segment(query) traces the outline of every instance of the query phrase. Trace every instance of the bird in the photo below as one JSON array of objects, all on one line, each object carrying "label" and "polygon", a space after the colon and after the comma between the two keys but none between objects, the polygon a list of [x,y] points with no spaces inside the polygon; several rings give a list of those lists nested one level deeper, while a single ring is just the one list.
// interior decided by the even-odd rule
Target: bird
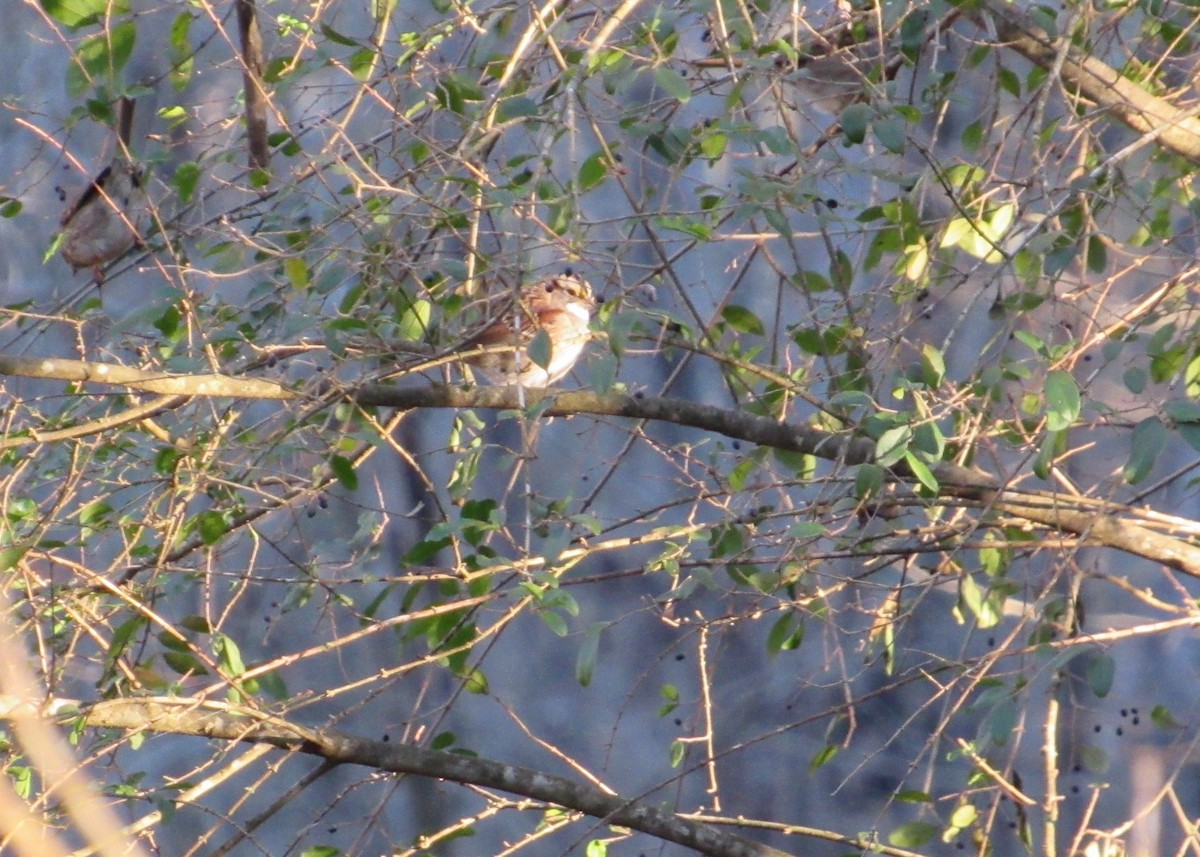
[{"label": "bird", "polygon": [[555,383],[569,373],[579,358],[590,336],[589,323],[597,301],[587,280],[568,272],[549,277],[524,285],[516,296],[507,292],[493,295],[486,299],[483,316],[476,331],[467,335],[456,351],[492,385],[500,386],[545,387]]},{"label": "bird", "polygon": [[61,221],[60,252],[74,271],[91,267],[98,283],[103,281],[102,266],[118,257],[140,241],[140,223],[146,212],[146,198],[143,172],[129,157],[127,144],[132,123],[133,99],[122,98],[118,107],[117,133],[119,150],[110,164],[103,169],[64,214]]}]

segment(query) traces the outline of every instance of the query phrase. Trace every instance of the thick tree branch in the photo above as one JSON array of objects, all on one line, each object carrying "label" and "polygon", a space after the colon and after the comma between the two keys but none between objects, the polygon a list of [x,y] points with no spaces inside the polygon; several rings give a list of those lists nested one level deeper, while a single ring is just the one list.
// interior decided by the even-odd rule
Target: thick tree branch
[{"label": "thick tree branch", "polygon": [[[551,397],[539,413],[543,416],[566,416],[583,413],[675,423],[770,447],[809,454],[822,459],[854,466],[875,460],[875,441],[848,434],[837,434],[754,415],[678,399],[641,397],[614,393],[540,391],[498,387],[400,387],[388,384],[368,384],[345,391],[344,397],[362,405],[404,408],[469,408],[520,409]],[[986,474],[945,462],[931,466],[943,495],[962,499],[993,513],[1008,515],[1080,537],[1087,543],[1114,548],[1200,577],[1200,547],[1186,539],[1162,533],[1138,521],[1139,511],[1123,505],[1046,492],[1015,490]],[[313,397],[272,381],[217,375],[169,375],[114,365],[65,360],[16,358],[0,355],[0,373],[119,385],[159,394],[307,400]],[[910,479],[913,475],[902,464],[890,470],[897,478]],[[332,400],[339,394],[331,385],[320,392]],[[1194,530],[1181,521],[1179,530]],[[1162,528],[1161,515],[1153,524]]]},{"label": "thick tree branch", "polygon": [[[1115,548],[1200,577],[1200,547],[1185,539],[1167,535],[1129,519],[1138,513],[1127,506],[1046,492],[1031,492],[1012,489],[985,474],[945,462],[932,467],[943,495],[956,497],[998,514],[1005,514],[1081,537],[1088,543]],[[821,459],[855,465],[874,461],[876,444],[871,440],[846,434],[836,434],[763,417],[677,399],[637,397],[619,394],[600,395],[584,391],[555,394],[553,402],[542,412],[546,417],[585,413],[669,422],[714,432],[761,445],[813,455]],[[399,388],[383,385],[366,385],[355,393],[354,399],[362,404],[415,408],[452,408],[473,407],[517,409],[520,404],[515,388],[466,389],[441,387]],[[907,479],[913,476],[902,464],[891,469],[896,476]]]},{"label": "thick tree branch", "polygon": [[1060,53],[1066,51],[1060,72],[1064,83],[1098,105],[1119,121],[1138,132],[1155,136],[1164,147],[1194,162],[1200,163],[1200,119],[1196,118],[1196,110],[1181,110],[1168,101],[1153,95],[1104,62],[1064,43],[1064,39],[1052,36],[1016,7],[994,0],[981,0],[981,6],[972,13],[977,23],[986,27],[986,18],[994,21],[996,34],[1007,45],[1046,71],[1053,71]]},{"label": "thick tree branch", "polygon": [[[791,857],[788,853],[703,824],[689,821],[643,801],[625,799],[553,774],[471,756],[373,740],[334,730],[311,730],[279,718],[221,703],[166,697],[106,700],[87,706],[71,700],[58,700],[46,711],[69,722],[80,718],[89,727],[165,733],[265,744],[339,763],[355,764],[400,774],[411,774],[501,790],[575,810],[610,825],[622,826],[717,857]],[[9,718],[26,709],[18,701],[0,699],[0,717]]]}]

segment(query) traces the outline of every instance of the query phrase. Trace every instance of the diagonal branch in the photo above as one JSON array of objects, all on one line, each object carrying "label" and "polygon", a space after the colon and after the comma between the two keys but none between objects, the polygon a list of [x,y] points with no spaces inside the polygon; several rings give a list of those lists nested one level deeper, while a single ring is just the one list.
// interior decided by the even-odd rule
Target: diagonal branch
[{"label": "diagonal branch", "polygon": [[1087,54],[1072,45],[1064,44],[1064,39],[1049,34],[1017,7],[994,0],[981,0],[981,4],[972,14],[977,24],[986,27],[987,19],[994,21],[996,35],[1012,49],[1046,71],[1053,72],[1062,55],[1061,76],[1065,84],[1096,104],[1131,129],[1159,140],[1164,147],[1194,162],[1200,163],[1200,119],[1196,118],[1197,110],[1182,110],[1167,100],[1152,94],[1101,60]]},{"label": "diagonal branch", "polygon": [[[361,765],[398,774],[412,774],[502,790],[571,809],[613,825],[619,825],[717,857],[792,857],[787,853],[701,823],[691,821],[646,802],[610,795],[599,789],[544,772],[467,755],[367,739],[340,730],[312,730],[277,717],[218,702],[201,702],[169,696],[105,700],[85,707],[72,700],[56,700],[47,711],[68,720],[81,720],[87,727],[169,733],[269,745],[318,757],[329,762]],[[28,707],[10,698],[0,700],[0,718],[11,718]]]},{"label": "diagonal branch", "polygon": [[[847,433],[834,433],[733,410],[672,398],[654,398],[612,393],[542,391],[503,387],[472,388],[447,386],[401,387],[388,384],[368,384],[340,392],[330,384],[319,393],[330,401],[345,398],[361,405],[403,408],[481,408],[516,410],[534,406],[540,416],[601,415],[667,422],[722,434],[728,437],[850,465],[874,462],[875,441]],[[1114,548],[1200,577],[1200,547],[1188,539],[1162,533],[1150,527],[1151,516],[1125,505],[1054,493],[1013,489],[988,474],[944,462],[931,466],[942,495],[956,497],[991,512],[1008,515],[1074,535],[1091,544]],[[117,385],[159,394],[312,401],[312,395],[289,389],[286,385],[272,381],[215,374],[177,375],[145,371],[117,365],[67,360],[17,358],[0,355],[0,373]],[[910,481],[915,475],[901,463],[890,469],[894,477]],[[1179,521],[1177,530],[1195,530],[1189,522]],[[1153,522],[1162,529],[1162,515]]]}]

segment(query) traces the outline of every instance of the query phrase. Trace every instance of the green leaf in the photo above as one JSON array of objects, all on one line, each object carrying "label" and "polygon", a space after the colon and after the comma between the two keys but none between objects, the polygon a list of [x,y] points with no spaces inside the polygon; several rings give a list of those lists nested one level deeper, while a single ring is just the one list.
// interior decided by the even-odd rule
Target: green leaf
[{"label": "green leaf", "polygon": [[921,359],[922,373],[927,387],[936,388],[940,386],[945,376],[945,365],[944,356],[933,345],[925,344],[922,350]]},{"label": "green leaf", "polygon": [[163,660],[171,670],[180,675],[208,675],[207,669],[192,655],[184,652],[172,651],[163,652]]},{"label": "green leaf", "polygon": [[1103,240],[1100,236],[1093,235],[1089,237],[1087,244],[1087,252],[1086,256],[1088,268],[1095,273],[1103,273],[1107,267],[1107,249]]},{"label": "green leaf", "polygon": [[470,668],[465,675],[464,688],[469,692],[475,694],[486,694],[489,688],[489,684],[486,678],[486,674],[477,668]]},{"label": "green leaf", "polygon": [[1053,370],[1047,376],[1045,384],[1045,395],[1047,411],[1047,429],[1053,432],[1065,430],[1074,424],[1080,413],[1081,407],[1080,393],[1073,376],[1063,370]]},{"label": "green leaf", "polygon": [[830,761],[838,754],[840,748],[836,745],[826,745],[812,756],[808,767],[810,772],[814,771]]},{"label": "green leaf", "polygon": [[669,751],[670,765],[673,768],[678,768],[682,763],[684,759],[686,751],[686,745],[680,740],[673,741]]},{"label": "green leaf", "polygon": [[590,840],[585,849],[585,857],[607,857],[607,844],[602,840]]},{"label": "green leaf", "polygon": [[181,164],[176,168],[172,181],[181,202],[190,202],[196,190],[201,173],[199,165],[196,161],[188,161]]},{"label": "green leaf", "polygon": [[196,520],[197,530],[204,544],[210,546],[217,543],[228,531],[228,525],[223,515],[215,510],[208,510],[199,514]]},{"label": "green leaf", "polygon": [[233,639],[223,634],[219,634],[214,638],[215,651],[220,663],[230,675],[237,676],[242,675],[245,671],[245,666],[240,652],[240,648]]},{"label": "green leaf", "polygon": [[936,495],[939,489],[939,482],[929,467],[916,455],[908,450],[904,456],[904,460],[912,474],[932,497]]},{"label": "green leaf", "polygon": [[531,99],[523,96],[502,99],[499,103],[497,109],[497,118],[499,122],[504,122],[537,116],[539,111],[538,103]]},{"label": "green leaf", "polygon": [[538,614],[544,622],[557,637],[566,637],[569,632],[569,628],[562,616],[552,610],[541,610]]},{"label": "green leaf", "polygon": [[670,96],[681,103],[687,103],[692,98],[692,91],[691,84],[678,72],[666,65],[656,67],[654,75],[656,84],[660,87]]},{"label": "green leaf", "polygon": [[881,467],[889,467],[905,457],[908,451],[908,445],[912,437],[912,427],[906,423],[886,430],[876,442],[875,459],[875,464]]},{"label": "green leaf", "polygon": [[298,857],[337,857],[342,853],[341,850],[333,846],[323,845],[316,845],[305,848]]},{"label": "green leaf", "polygon": [[663,717],[668,715],[674,711],[678,706],[680,697],[679,692],[677,687],[671,684],[664,684],[660,689],[660,694],[663,698],[665,702],[658,711],[658,716]]},{"label": "green leaf", "polygon": [[961,578],[960,589],[962,600],[975,617],[979,627],[983,629],[995,627],[1002,620],[1002,599],[997,590],[987,590],[981,587],[976,583],[971,575],[967,574]]},{"label": "green leaf", "polygon": [[883,146],[890,151],[897,154],[903,154],[906,148],[907,140],[902,125],[894,120],[890,119],[884,119],[874,123],[872,129],[876,137]]},{"label": "green leaf", "polygon": [[578,183],[581,190],[586,191],[598,185],[608,173],[606,157],[603,152],[597,152],[585,160],[579,170]]},{"label": "green leaf", "polygon": [[883,484],[883,468],[874,464],[863,464],[858,467],[855,476],[855,497],[860,500],[865,500],[877,495]]},{"label": "green leaf", "polygon": [[310,278],[307,262],[301,256],[288,256],[283,263],[284,275],[293,287],[298,290],[302,290],[308,286]]},{"label": "green leaf", "polygon": [[785,612],[772,626],[768,634],[767,644],[768,654],[772,656],[784,651],[791,651],[797,649],[801,644],[804,638],[805,628],[802,616],[792,612]]},{"label": "green leaf", "polygon": [[539,367],[546,368],[550,365],[552,357],[552,345],[548,332],[543,328],[539,328],[529,345],[527,353],[530,360]]},{"label": "green leaf", "polygon": [[911,822],[902,825],[894,830],[888,837],[888,842],[892,845],[899,847],[912,848],[920,847],[935,837],[938,831],[938,827],[932,824],[924,822]]},{"label": "green leaf", "polygon": [[1126,481],[1131,485],[1138,484],[1148,477],[1153,469],[1156,459],[1163,449],[1167,439],[1167,428],[1157,417],[1149,417],[1139,422],[1133,431],[1131,441],[1132,451],[1123,471]]},{"label": "green leaf", "polygon": [[855,103],[846,107],[841,113],[840,122],[845,141],[851,145],[860,144],[864,141],[871,117],[871,110],[866,104]]},{"label": "green leaf", "polygon": [[333,455],[330,460],[330,467],[333,474],[340,484],[348,490],[353,491],[358,487],[358,479],[352,462],[348,459],[339,455]]},{"label": "green leaf", "polygon": [[1087,659],[1086,672],[1088,682],[1094,694],[1100,698],[1104,698],[1111,690],[1115,674],[1115,661],[1108,655],[1102,652],[1097,652]]},{"label": "green leaf", "polygon": [[97,23],[107,16],[127,14],[130,8],[128,0],[42,0],[42,8],[53,18],[68,27],[75,29]]},{"label": "green leaf", "polygon": [[172,87],[177,92],[182,91],[192,79],[195,68],[195,50],[191,44],[189,36],[190,26],[195,17],[189,10],[179,14],[172,23],[170,34],[170,48],[169,55],[171,66],[169,73]]},{"label": "green leaf", "polygon": [[1165,705],[1159,704],[1154,706],[1150,715],[1152,723],[1159,728],[1169,730],[1179,730],[1184,728],[1183,724],[1176,720],[1170,710]]},{"label": "green leaf", "polygon": [[364,81],[369,78],[375,66],[375,61],[378,53],[373,49],[364,47],[351,53],[346,64],[355,80]]},{"label": "green leaf", "polygon": [[828,530],[825,526],[815,521],[800,521],[791,525],[788,529],[786,535],[792,538],[816,538],[827,534]]},{"label": "green leaf", "polygon": [[598,656],[599,643],[601,634],[608,625],[605,623],[593,623],[586,632],[576,660],[575,674],[577,680],[581,686],[587,687],[591,681]]},{"label": "green leaf", "polygon": [[766,332],[762,322],[753,312],[739,305],[727,305],[722,311],[722,317],[728,325],[739,332],[761,336]]},{"label": "green leaf", "polygon": [[351,37],[345,35],[334,29],[327,24],[323,22],[320,25],[320,30],[325,37],[336,44],[349,47],[358,47],[361,43],[360,41]]},{"label": "green leaf", "polygon": [[80,97],[96,84],[115,81],[132,54],[137,31],[136,25],[130,20],[83,40],[67,70],[67,90],[72,97]]}]

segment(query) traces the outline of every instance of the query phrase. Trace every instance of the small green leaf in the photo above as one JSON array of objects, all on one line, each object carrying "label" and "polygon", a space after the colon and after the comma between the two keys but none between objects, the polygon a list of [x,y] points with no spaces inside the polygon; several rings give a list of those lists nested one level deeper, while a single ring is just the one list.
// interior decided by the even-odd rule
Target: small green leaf
[{"label": "small green leaf", "polygon": [[765,329],[760,319],[751,311],[741,306],[732,304],[726,306],[722,311],[722,317],[728,325],[739,332],[761,336],[765,333]]},{"label": "small green leaf", "polygon": [[163,659],[167,666],[179,675],[207,675],[208,671],[203,666],[193,655],[176,651],[168,651],[163,653]]},{"label": "small green leaf", "polygon": [[1165,705],[1159,704],[1154,706],[1150,715],[1152,723],[1159,728],[1170,730],[1179,730],[1184,728],[1183,724],[1176,720],[1168,708]]},{"label": "small green leaf", "polygon": [[692,98],[692,91],[691,84],[680,73],[665,65],[656,67],[654,75],[655,82],[670,96],[681,103],[687,103]]},{"label": "small green leaf", "polygon": [[1167,428],[1157,417],[1149,417],[1139,422],[1134,429],[1131,440],[1132,451],[1123,471],[1126,481],[1131,485],[1138,484],[1148,477],[1153,469],[1156,459],[1162,451],[1167,440]]},{"label": "small green leaf", "polygon": [[1087,244],[1087,252],[1086,256],[1088,268],[1095,273],[1103,273],[1107,267],[1107,249],[1102,238],[1098,236],[1094,235],[1089,237]]},{"label": "small green leaf", "polygon": [[590,684],[594,671],[598,655],[599,644],[601,633],[608,626],[604,623],[594,623],[588,628],[576,659],[576,678],[580,685],[586,687]]},{"label": "small green leaf", "polygon": [[871,109],[866,104],[854,103],[845,108],[841,114],[840,119],[844,140],[850,145],[860,144],[864,141],[871,117]]},{"label": "small green leaf", "polygon": [[961,577],[960,588],[962,600],[974,616],[979,627],[983,629],[995,627],[1002,620],[1001,600],[995,590],[984,589],[977,584],[970,574]]},{"label": "small green leaf", "polygon": [[1099,652],[1089,657],[1086,667],[1087,680],[1094,694],[1100,698],[1104,698],[1111,690],[1115,674],[1115,661],[1107,654]]},{"label": "small green leaf", "polygon": [[333,455],[330,460],[330,467],[333,474],[340,484],[348,490],[352,491],[356,490],[358,483],[357,475],[355,471],[353,463],[348,459],[339,455]]},{"label": "small green leaf", "polygon": [[855,497],[860,500],[865,500],[877,495],[883,484],[883,468],[874,464],[863,464],[858,467],[855,476]]},{"label": "small green leaf", "polygon": [[199,514],[196,523],[199,534],[204,544],[210,546],[217,543],[228,531],[228,525],[223,515],[215,510],[208,510]]},{"label": "small green leaf", "polygon": [[364,47],[353,52],[347,61],[347,65],[353,77],[361,82],[369,78],[375,66],[377,52],[373,49]]},{"label": "small green leaf", "polygon": [[686,746],[682,741],[676,740],[671,744],[669,755],[671,768],[678,768],[682,763],[684,759],[686,751]]},{"label": "small green leaf", "polygon": [[838,755],[839,749],[838,745],[826,745],[814,754],[809,764],[809,771],[812,772],[818,769]]},{"label": "small green leaf", "polygon": [[872,128],[876,137],[883,146],[890,151],[897,154],[903,154],[906,148],[907,141],[901,124],[891,119],[884,119],[873,123]]},{"label": "small green leaf", "polygon": [[299,857],[339,857],[343,852],[337,847],[325,845],[314,845],[306,848],[300,853]]},{"label": "small green leaf", "polygon": [[284,259],[283,266],[284,274],[293,287],[298,290],[302,290],[308,286],[310,277],[307,262],[300,256],[290,256]]},{"label": "small green leaf", "polygon": [[888,837],[888,842],[892,845],[899,847],[912,848],[920,847],[935,837],[938,831],[937,826],[924,822],[911,822],[902,825],[894,830]]},{"label": "small green leaf", "polygon": [[562,616],[552,610],[541,610],[538,614],[544,622],[557,637],[566,637],[569,632],[568,625]]},{"label": "small green leaf", "polygon": [[660,689],[660,694],[664,700],[664,705],[660,707],[657,713],[659,717],[664,717],[670,714],[678,707],[680,698],[678,688],[671,684],[664,684]]},{"label": "small green leaf", "polygon": [[908,450],[908,445],[912,438],[912,428],[906,423],[886,430],[876,442],[875,459],[875,464],[881,467],[889,467],[905,457]]},{"label": "small green leaf", "polygon": [[467,671],[465,677],[464,688],[469,692],[475,694],[486,694],[489,688],[489,684],[486,678],[486,674],[477,668],[472,668]]},{"label": "small green leaf", "polygon": [[529,345],[527,353],[530,360],[539,367],[546,368],[550,365],[552,357],[552,344],[547,331],[543,328],[539,328]]},{"label": "small green leaf", "polygon": [[578,182],[581,190],[586,191],[598,185],[608,173],[606,158],[603,152],[597,152],[585,160],[579,170]]},{"label": "small green leaf", "polygon": [[336,44],[349,47],[357,47],[361,44],[358,40],[345,35],[334,29],[325,23],[320,23],[320,30],[325,37]]},{"label": "small green leaf", "polygon": [[952,826],[960,829],[966,828],[973,824],[978,818],[978,810],[973,804],[962,804],[953,811],[951,816],[950,823]]},{"label": "small green leaf", "polygon": [[1053,432],[1065,430],[1074,424],[1080,413],[1081,407],[1080,393],[1073,376],[1063,370],[1054,370],[1047,374],[1045,385],[1045,395],[1047,411],[1047,429]]},{"label": "small green leaf", "polygon": [[590,840],[585,849],[585,857],[607,857],[607,844],[602,840]]},{"label": "small green leaf", "polygon": [[933,345],[927,344],[922,348],[921,363],[925,384],[932,389],[940,386],[945,376],[945,363],[944,356]]},{"label": "small green leaf", "polygon": [[233,639],[223,634],[218,634],[214,640],[215,651],[220,663],[230,675],[237,676],[242,675],[245,671],[245,665],[240,652],[240,648]]},{"label": "small green leaf", "polygon": [[42,0],[42,8],[53,18],[68,27],[75,29],[97,23],[105,16],[125,14],[129,12],[129,0]]},{"label": "small green leaf", "polygon": [[499,122],[504,122],[537,116],[539,111],[538,103],[524,96],[517,96],[503,99],[499,102],[497,110],[497,118]]},{"label": "small green leaf", "polygon": [[97,83],[115,80],[128,61],[132,53],[137,32],[137,28],[133,21],[125,21],[83,41],[77,50],[72,62],[67,69],[67,92],[74,97],[81,96]]},{"label": "small green leaf", "polygon": [[936,496],[939,489],[939,482],[929,467],[916,455],[908,450],[904,456],[904,460],[911,473],[931,496]]},{"label": "small green leaf", "polygon": [[181,202],[189,202],[195,193],[201,173],[199,165],[196,161],[188,161],[179,165],[176,169],[172,181]]},{"label": "small green leaf", "polygon": [[792,651],[798,648],[804,639],[805,629],[803,618],[797,614],[788,611],[774,623],[768,634],[767,645],[768,654],[772,656],[785,651]]}]

